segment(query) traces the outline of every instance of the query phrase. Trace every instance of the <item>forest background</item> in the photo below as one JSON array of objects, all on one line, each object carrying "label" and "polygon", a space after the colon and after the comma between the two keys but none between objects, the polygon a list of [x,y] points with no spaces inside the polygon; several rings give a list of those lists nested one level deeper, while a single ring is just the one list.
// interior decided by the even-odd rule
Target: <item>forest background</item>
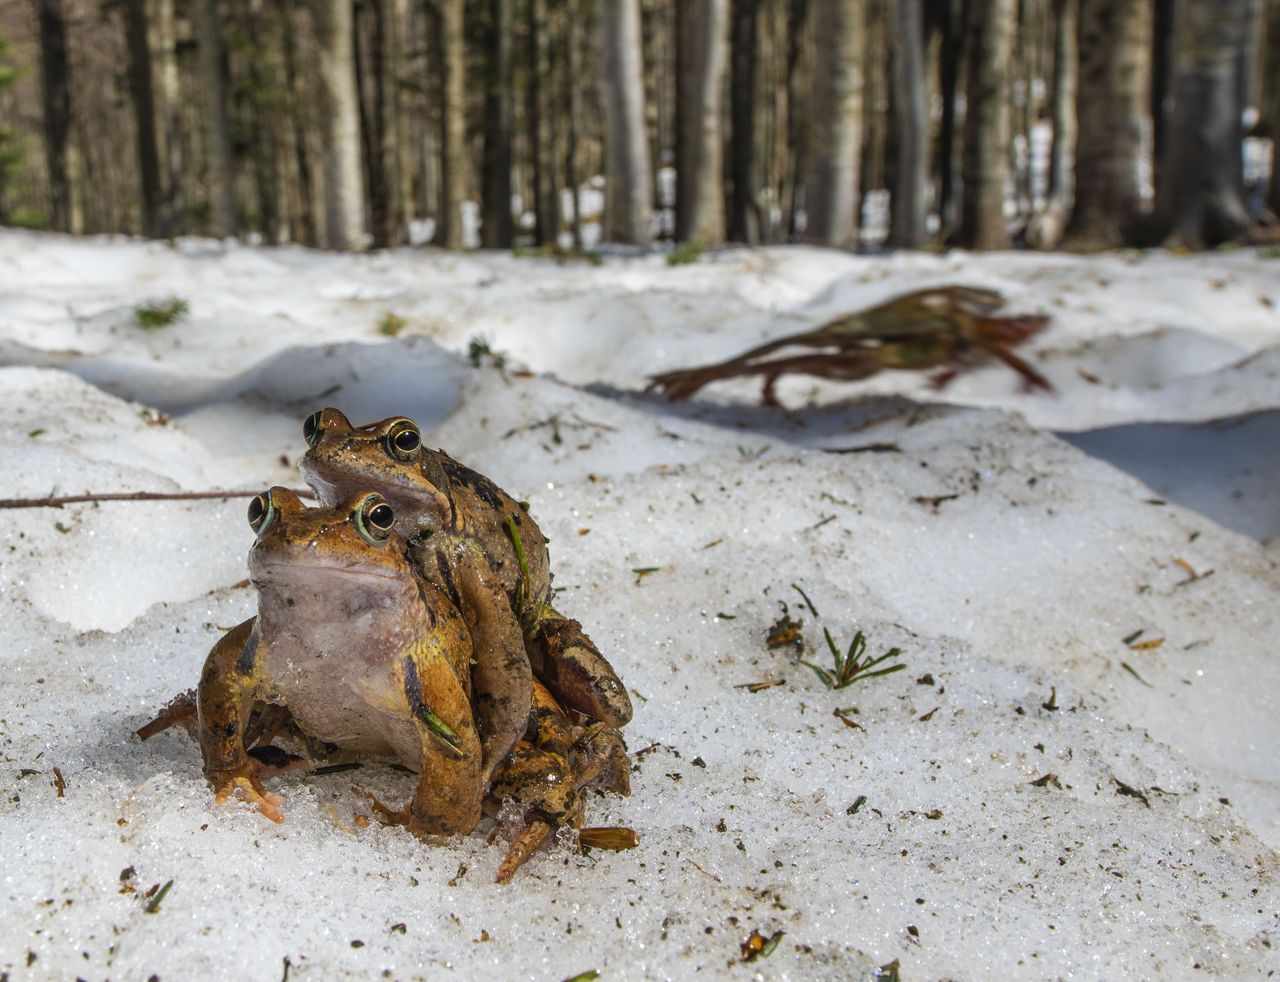
[{"label": "forest background", "polygon": [[599,243],[806,241],[834,245],[1090,248],[1168,244],[1197,248],[1268,236],[1280,199],[1269,150],[1280,125],[1280,0],[53,0],[0,0],[0,224],[86,233],[121,232],[163,238],[193,234],[351,249],[428,242],[447,247],[582,249]]}]

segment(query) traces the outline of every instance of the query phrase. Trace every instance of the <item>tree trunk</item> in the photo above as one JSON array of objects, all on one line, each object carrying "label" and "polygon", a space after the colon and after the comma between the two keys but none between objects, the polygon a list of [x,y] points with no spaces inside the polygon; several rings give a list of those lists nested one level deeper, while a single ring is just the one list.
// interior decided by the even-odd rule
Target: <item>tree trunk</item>
[{"label": "tree trunk", "polygon": [[559,228],[555,173],[551,143],[548,93],[552,90],[553,75],[548,54],[548,34],[550,28],[545,0],[527,0],[527,63],[529,72],[526,90],[526,117],[533,189],[533,209],[535,218],[534,241],[536,245],[556,244]]},{"label": "tree trunk", "polygon": [[936,208],[939,217],[940,237],[944,242],[959,225],[959,206],[957,162],[958,110],[960,98],[960,78],[964,52],[965,3],[960,0],[942,0],[933,6],[933,18],[939,38],[938,88],[941,108],[937,144],[936,176],[938,191]]},{"label": "tree trunk", "polygon": [[285,0],[284,4],[275,9],[282,25],[282,65],[285,84],[289,132],[288,137],[292,145],[293,164],[297,182],[296,193],[297,210],[295,230],[305,244],[316,247],[321,243],[316,215],[318,208],[307,139],[312,118],[308,93],[303,87],[303,78],[298,72],[295,34],[297,22],[295,0]]},{"label": "tree trunk", "polygon": [[1173,108],[1168,153],[1157,192],[1157,205],[1148,233],[1189,248],[1207,248],[1242,237],[1250,226],[1242,195],[1242,142],[1239,74],[1253,12],[1251,0],[1178,0],[1176,11],[1176,53],[1173,89]]},{"label": "tree trunk", "polygon": [[71,111],[68,65],[66,24],[61,0],[37,0],[40,42],[41,80],[44,133],[53,227],[62,232],[72,231],[71,183],[68,170],[68,157]]},{"label": "tree trunk", "polygon": [[858,240],[859,161],[862,107],[862,40],[865,10],[861,0],[828,0],[814,5],[814,64],[812,76],[812,102],[809,131],[808,164],[805,180],[806,226],[803,238],[807,241],[844,248],[856,248]]},{"label": "tree trunk", "polygon": [[566,7],[566,23],[565,27],[568,71],[565,80],[568,130],[565,152],[565,175],[570,190],[572,206],[571,230],[574,250],[581,251],[584,246],[582,216],[581,179],[578,144],[582,134],[580,119],[582,113],[581,56],[580,17],[577,8],[577,0],[568,0]]},{"label": "tree trunk", "polygon": [[325,177],[325,243],[330,249],[357,250],[364,246],[364,198],[360,159],[359,113],[354,58],[354,34],[352,0],[314,0],[319,48],[319,82]]},{"label": "tree trunk", "polygon": [[381,31],[379,49],[381,70],[377,82],[381,140],[380,152],[386,189],[386,210],[382,218],[383,236],[389,249],[404,242],[407,223],[406,200],[403,194],[404,136],[401,82],[404,72],[404,34],[407,17],[407,0],[375,0],[378,6]]},{"label": "tree trunk", "polygon": [[489,0],[490,15],[482,179],[483,216],[481,230],[482,244],[487,248],[511,249],[513,243],[512,196],[511,172],[512,164],[512,40],[513,0]]},{"label": "tree trunk", "polygon": [[787,10],[787,40],[785,81],[787,108],[787,145],[789,168],[782,200],[786,209],[785,226],[788,238],[794,240],[799,236],[800,192],[803,187],[802,175],[808,170],[808,145],[807,132],[808,106],[801,96],[800,78],[802,67],[802,59],[807,49],[804,43],[808,14],[808,0],[789,0]]},{"label": "tree trunk", "polygon": [[225,82],[223,71],[224,51],[220,20],[216,0],[196,0],[194,13],[197,34],[201,85],[205,101],[204,110],[210,206],[210,233],[218,239],[236,234],[236,223],[231,144]]},{"label": "tree trunk", "polygon": [[1174,25],[1176,0],[1153,0],[1153,24],[1151,44],[1151,84],[1149,96],[1149,112],[1152,122],[1152,165],[1153,183],[1157,188],[1161,182],[1161,174],[1168,152],[1168,134],[1171,126],[1173,70],[1175,55]]},{"label": "tree trunk", "polygon": [[173,0],[150,0],[154,15],[151,21],[152,34],[151,48],[159,68],[153,79],[159,125],[158,139],[166,217],[169,224],[168,235],[177,234],[183,211],[181,207],[181,179],[183,172],[182,148],[179,131],[179,82],[176,55],[176,41]]},{"label": "tree trunk", "polygon": [[756,80],[759,0],[733,0],[732,12],[731,61],[731,141],[729,167],[730,193],[727,214],[727,238],[732,241],[754,244],[760,241],[759,221],[755,207],[755,121],[757,101]]},{"label": "tree trunk", "polygon": [[440,195],[435,242],[444,248],[458,250],[463,248],[462,204],[465,196],[466,140],[466,59],[463,0],[438,0],[439,62],[442,75],[440,174]]},{"label": "tree trunk", "polygon": [[384,128],[389,116],[387,109],[386,25],[385,21],[386,5],[382,0],[370,0],[355,6],[355,43],[354,48],[363,168],[372,246],[379,249],[389,248],[394,243],[395,233],[394,209],[391,201],[392,187],[387,170],[386,144],[387,136]]},{"label": "tree trunk", "polygon": [[1148,0],[1081,0],[1079,10],[1079,38],[1080,70],[1077,94],[1078,131],[1075,180],[1076,198],[1068,233],[1069,239],[1097,247],[1115,247],[1127,242],[1143,202],[1140,169],[1143,153],[1142,137],[1148,101],[1151,20]]},{"label": "tree trunk", "polygon": [[676,211],[675,238],[680,241],[695,240],[708,245],[724,241],[725,222],[723,193],[722,95],[728,50],[728,0],[684,0],[677,7],[677,76]]},{"label": "tree trunk", "polygon": [[960,245],[975,249],[1001,249],[1010,247],[1010,238],[1004,212],[1011,124],[1009,92],[1016,0],[972,0],[969,27],[972,43],[967,90],[963,174],[964,182],[960,229],[957,237]]},{"label": "tree trunk", "polygon": [[141,187],[141,231],[145,237],[162,238],[169,234],[169,223],[166,212],[157,140],[151,52],[148,37],[148,21],[145,0],[127,0],[124,11],[126,39],[128,51],[128,77],[135,118],[138,171]]},{"label": "tree trunk", "polygon": [[1280,216],[1280,0],[1271,0],[1268,12],[1268,33],[1266,79],[1264,86],[1265,101],[1269,108],[1267,120],[1272,149],[1270,180],[1267,202],[1273,216]]},{"label": "tree trunk", "polygon": [[928,171],[928,117],[926,112],[923,45],[924,33],[921,0],[898,0],[890,28],[892,63],[892,107],[894,123],[894,159],[891,195],[891,218],[889,244],[897,248],[918,249],[925,243],[925,195]]},{"label": "tree trunk", "polygon": [[653,187],[646,126],[641,49],[639,0],[608,0],[599,10],[602,96],[605,108],[607,160],[604,240],[644,245],[651,240]]},{"label": "tree trunk", "polygon": [[1051,99],[1051,113],[1053,136],[1050,153],[1048,199],[1044,210],[1033,219],[1028,229],[1028,241],[1034,248],[1053,249],[1059,244],[1065,231],[1066,222],[1074,203],[1074,168],[1077,121],[1076,111],[1077,95],[1078,34],[1077,23],[1078,0],[1053,0],[1053,34],[1054,54]]}]

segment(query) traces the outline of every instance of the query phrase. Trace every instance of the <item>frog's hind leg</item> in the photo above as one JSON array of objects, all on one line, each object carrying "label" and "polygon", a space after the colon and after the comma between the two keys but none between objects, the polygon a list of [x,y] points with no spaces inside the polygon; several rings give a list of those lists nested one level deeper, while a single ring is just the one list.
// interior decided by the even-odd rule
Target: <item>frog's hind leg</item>
[{"label": "frog's hind leg", "polygon": [[160,710],[156,717],[135,732],[142,742],[162,732],[175,726],[181,726],[194,736],[197,728],[197,694],[195,689],[190,689],[176,696]]},{"label": "frog's hind leg", "polygon": [[613,668],[582,629],[580,622],[566,617],[546,605],[526,632],[525,639],[536,674],[553,692],[563,707],[613,727],[622,727],[632,719],[632,706],[625,688]]}]

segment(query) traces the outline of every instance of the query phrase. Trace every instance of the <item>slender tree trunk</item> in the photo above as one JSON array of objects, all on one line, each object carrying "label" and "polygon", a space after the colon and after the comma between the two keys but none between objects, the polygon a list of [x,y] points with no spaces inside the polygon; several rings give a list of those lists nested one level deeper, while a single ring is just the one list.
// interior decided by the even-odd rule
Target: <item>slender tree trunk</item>
[{"label": "slender tree trunk", "polygon": [[1265,101],[1269,108],[1267,120],[1272,146],[1270,181],[1267,200],[1272,216],[1280,216],[1280,0],[1271,0],[1268,12],[1268,34],[1266,80],[1264,84]]},{"label": "slender tree trunk", "polygon": [[864,31],[861,43],[863,50],[863,79],[858,201],[855,209],[856,223],[860,226],[868,193],[885,187],[886,150],[888,141],[885,94],[887,90],[885,17],[887,0],[861,0],[865,5]]},{"label": "slender tree trunk", "polygon": [[1076,152],[1076,198],[1068,233],[1070,239],[1093,246],[1119,246],[1127,241],[1143,204],[1140,168],[1143,156],[1142,133],[1149,104],[1148,95],[1151,21],[1149,0],[1081,0],[1079,11],[1080,72],[1077,95],[1078,138]]},{"label": "slender tree trunk", "polygon": [[813,5],[814,59],[807,171],[805,180],[806,224],[804,240],[844,248],[856,248],[858,241],[859,159],[862,113],[862,47],[865,8],[860,0],[829,0]]},{"label": "slender tree trunk", "polygon": [[437,220],[436,244],[456,250],[463,248],[462,204],[465,197],[466,137],[466,55],[464,29],[464,0],[438,0],[439,59],[442,75],[440,179],[441,195]]},{"label": "slender tree trunk", "polygon": [[513,246],[512,193],[511,175],[512,163],[512,28],[513,0],[489,0],[490,18],[489,54],[488,58],[482,181],[483,215],[481,234],[484,247],[509,249]]},{"label": "slender tree trunk", "polygon": [[551,147],[549,100],[547,96],[553,87],[552,73],[548,55],[548,33],[550,29],[545,0],[527,0],[527,60],[529,75],[526,91],[526,117],[532,174],[534,214],[535,218],[534,239],[536,245],[555,244],[559,228],[556,185]]},{"label": "slender tree trunk", "polygon": [[788,239],[794,240],[799,236],[800,192],[803,187],[802,176],[808,169],[808,106],[801,96],[800,76],[802,59],[807,47],[804,43],[807,28],[808,0],[789,0],[787,10],[787,41],[785,83],[787,106],[787,152],[789,167],[783,198],[786,210],[785,225]]},{"label": "slender tree trunk", "polygon": [[731,61],[731,141],[729,166],[730,192],[727,216],[727,238],[731,241],[755,244],[761,239],[758,218],[755,206],[755,159],[757,94],[756,81],[758,31],[760,11],[759,0],[733,0],[732,12]]},{"label": "slender tree trunk", "polygon": [[369,0],[356,6],[355,41],[354,45],[363,167],[371,233],[371,243],[374,248],[385,249],[394,244],[395,234],[394,207],[391,200],[392,186],[387,170],[387,135],[384,128],[389,116],[387,87],[385,3],[381,0]]},{"label": "slender tree trunk", "polygon": [[925,195],[928,171],[928,119],[925,100],[924,31],[921,0],[898,0],[890,28],[893,80],[892,107],[894,119],[895,149],[891,195],[891,219],[889,244],[897,248],[918,249],[925,243]]},{"label": "slender tree trunk", "polygon": [[677,50],[676,239],[715,244],[724,240],[725,221],[723,191],[722,97],[728,49],[728,0],[685,0],[677,6]]},{"label": "slender tree trunk", "polygon": [[581,176],[578,145],[582,132],[580,120],[582,109],[580,16],[577,7],[577,0],[566,0],[566,37],[568,70],[565,79],[568,130],[565,154],[565,173],[571,196],[572,206],[571,230],[574,249],[580,251],[584,248],[581,191]]},{"label": "slender tree trunk", "polygon": [[936,206],[939,218],[941,239],[946,240],[960,223],[959,208],[957,153],[961,69],[963,64],[966,11],[966,0],[942,0],[936,6],[936,20],[939,37],[939,91],[941,107],[937,147],[937,168],[938,196]]},{"label": "slender tree trunk", "polygon": [[1152,167],[1154,186],[1159,187],[1168,151],[1173,101],[1172,91],[1175,54],[1175,38],[1174,29],[1176,0],[1153,0],[1153,24],[1151,44],[1151,79],[1149,112],[1152,122]]},{"label": "slender tree trunk", "polygon": [[641,49],[639,0],[608,0],[599,10],[602,95],[605,108],[607,161],[606,190],[607,195],[604,238],[608,241],[646,245],[652,237],[653,182],[646,127]]},{"label": "slender tree trunk", "polygon": [[967,89],[964,164],[964,187],[959,244],[974,249],[1004,249],[1011,244],[1004,212],[1011,124],[1009,95],[1012,47],[1016,17],[1015,0],[973,0],[969,27],[973,44]]},{"label": "slender tree trunk", "polygon": [[179,131],[179,81],[176,54],[176,41],[173,0],[149,0],[154,14],[151,20],[151,47],[158,69],[153,78],[159,125],[158,135],[166,218],[169,224],[168,235],[176,234],[182,213],[181,202],[181,178],[183,171],[182,148]]},{"label": "slender tree trunk", "polygon": [[220,19],[216,0],[196,0],[194,11],[197,35],[201,85],[205,102],[204,113],[210,205],[210,233],[221,239],[236,234],[236,224],[231,145],[225,81],[223,73],[224,51]]},{"label": "slender tree trunk", "polygon": [[1078,0],[1053,0],[1053,32],[1054,56],[1051,89],[1051,113],[1053,136],[1050,154],[1048,199],[1042,212],[1034,218],[1028,230],[1028,242],[1036,248],[1053,249],[1059,244],[1065,231],[1066,221],[1074,205],[1077,83],[1078,41],[1077,17]]},{"label": "slender tree trunk", "polygon": [[360,159],[359,109],[354,60],[354,26],[351,0],[314,0],[319,44],[319,75],[324,152],[325,182],[325,242],[330,249],[357,250],[364,246],[364,198]]},{"label": "slender tree trunk", "polygon": [[68,65],[66,23],[61,0],[37,0],[40,42],[41,82],[45,147],[50,189],[52,224],[58,231],[71,232],[71,183],[68,171],[68,152],[71,123],[71,110]]},{"label": "slender tree trunk", "polygon": [[166,212],[157,140],[151,52],[148,37],[148,21],[145,0],[127,0],[124,11],[126,38],[129,57],[128,74],[135,119],[139,177],[141,188],[141,229],[144,236],[161,239],[170,233]]},{"label": "slender tree trunk", "polygon": [[295,0],[286,0],[275,11],[281,22],[283,76],[285,81],[286,99],[290,143],[297,183],[296,191],[297,211],[295,230],[305,244],[316,247],[321,243],[316,217],[316,191],[307,141],[312,115],[307,91],[302,88],[304,81],[298,70],[295,35],[297,20]]},{"label": "slender tree trunk", "polygon": [[386,190],[386,212],[382,219],[383,234],[387,247],[395,247],[403,242],[407,219],[405,213],[406,201],[402,192],[403,186],[404,140],[401,84],[404,68],[404,36],[407,0],[376,0],[379,12],[378,23],[381,29],[378,48],[381,68],[377,82],[381,140],[380,152]]},{"label": "slender tree trunk", "polygon": [[1242,197],[1242,172],[1240,59],[1244,57],[1253,10],[1250,0],[1179,0],[1176,12],[1176,54],[1173,90],[1174,105],[1168,152],[1157,191],[1156,209],[1146,233],[1189,248],[1212,247],[1241,237],[1248,231],[1249,221]]}]

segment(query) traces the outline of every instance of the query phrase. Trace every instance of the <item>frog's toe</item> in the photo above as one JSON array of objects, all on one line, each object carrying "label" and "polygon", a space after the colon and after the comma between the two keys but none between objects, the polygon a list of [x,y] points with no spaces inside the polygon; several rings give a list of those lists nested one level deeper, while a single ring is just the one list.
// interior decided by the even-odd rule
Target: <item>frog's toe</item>
[{"label": "frog's toe", "polygon": [[381,824],[393,826],[410,826],[411,822],[410,810],[408,805],[398,809],[393,809],[383,803],[371,792],[360,785],[353,785],[352,790],[356,795],[364,799]]},{"label": "frog's toe", "polygon": [[495,883],[508,883],[516,872],[530,857],[551,831],[552,826],[539,818],[532,818],[513,838],[506,854],[495,875]]},{"label": "frog's toe", "polygon": [[254,775],[238,774],[215,783],[215,805],[221,805],[234,796],[254,807],[269,820],[283,824],[284,816],[280,808],[284,798],[266,790]]}]

